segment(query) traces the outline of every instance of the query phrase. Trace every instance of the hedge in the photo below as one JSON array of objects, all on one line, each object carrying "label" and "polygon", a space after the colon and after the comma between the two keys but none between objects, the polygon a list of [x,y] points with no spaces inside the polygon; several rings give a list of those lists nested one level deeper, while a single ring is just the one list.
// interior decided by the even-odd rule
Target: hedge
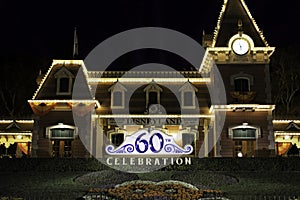
[{"label": "hedge", "polygon": [[[217,171],[300,171],[300,157],[273,157],[271,158],[201,158],[203,159],[195,158],[192,159],[192,165],[181,166],[175,165],[168,165],[160,170],[173,170],[192,171],[196,170]],[[80,171],[98,171],[110,168],[102,163],[95,159],[73,158],[26,158],[16,159],[6,158],[2,158],[0,161],[0,172],[9,171],[42,171],[57,172]]]}]

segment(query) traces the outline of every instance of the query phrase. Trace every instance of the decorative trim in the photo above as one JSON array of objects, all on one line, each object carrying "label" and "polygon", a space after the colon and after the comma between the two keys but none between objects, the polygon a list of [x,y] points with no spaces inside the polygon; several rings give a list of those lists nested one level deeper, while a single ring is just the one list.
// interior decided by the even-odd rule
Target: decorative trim
[{"label": "decorative trim", "polygon": [[257,139],[261,137],[261,131],[259,126],[251,126],[247,124],[249,123],[243,123],[242,125],[234,126],[232,126],[228,127],[228,137],[231,139],[254,139],[252,138],[234,138],[233,135],[233,130],[236,129],[253,129],[257,130],[255,132],[255,139]]},{"label": "decorative trim", "polygon": [[[111,86],[108,90],[110,93],[111,91],[111,108],[114,109],[124,109],[125,107],[125,93],[127,90],[124,85],[122,85],[118,80],[116,83]],[[115,92],[121,92],[121,105],[117,105],[116,107],[114,104]]]},{"label": "decorative trim", "polygon": [[[212,47],[215,47],[217,38],[220,30],[222,21],[224,16],[225,11],[227,7],[228,0],[224,0],[224,2],[221,9],[217,23],[217,24],[215,28],[214,34],[213,36]],[[269,46],[264,36],[262,31],[259,28],[255,20],[252,16],[244,0],[240,0],[242,4],[242,5],[255,28],[256,30],[259,34],[266,47],[270,47]]]},{"label": "decorative trim", "polygon": [[[58,125],[54,125],[52,126],[46,127],[46,138],[52,139],[51,138],[51,137],[50,133],[52,129],[70,129],[74,130],[73,140],[74,139],[77,137],[78,137],[78,128],[74,126],[70,125],[68,125],[61,123],[56,124]],[[57,139],[72,139],[68,137],[69,138],[59,137],[61,138],[54,138]]]}]

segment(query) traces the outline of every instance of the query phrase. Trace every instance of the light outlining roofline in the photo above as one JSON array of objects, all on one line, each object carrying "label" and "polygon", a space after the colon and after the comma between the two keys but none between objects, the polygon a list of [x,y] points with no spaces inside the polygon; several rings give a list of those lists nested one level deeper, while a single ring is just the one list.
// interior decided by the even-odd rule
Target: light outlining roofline
[{"label": "light outlining roofline", "polygon": [[[212,47],[215,47],[216,42],[219,32],[223,18],[225,11],[227,6],[228,0],[224,0],[224,2],[221,9],[218,19],[217,24],[214,31],[213,39],[212,43]],[[244,0],[240,0],[242,4],[242,5],[246,12],[248,16],[252,22],[256,30],[259,34],[262,40],[266,46],[267,47],[269,47],[269,45],[266,40],[264,36],[262,31],[259,28],[255,20],[251,14]]]},{"label": "light outlining roofline", "polygon": [[90,99],[74,100],[75,99],[65,100],[57,100],[53,99],[55,100],[28,100],[28,103],[95,103],[98,108],[100,108],[100,104],[98,100]]},{"label": "light outlining roofline", "polygon": [[[84,75],[87,81],[88,75],[87,70],[84,64],[83,60],[60,60],[54,59],[51,66],[49,68],[38,87],[38,88],[35,92],[32,98],[32,100],[35,100],[36,97],[43,85],[49,75],[52,70],[52,68],[56,65],[60,64],[61,65],[73,65],[71,64],[80,65],[82,67]],[[91,89],[89,85],[89,90],[91,93]]]},{"label": "light outlining roofline", "polygon": [[188,81],[194,83],[192,82],[201,83],[209,83],[211,79],[207,78],[89,78],[88,81],[88,83],[104,83],[115,82],[119,81],[121,83],[140,83],[151,82],[153,81],[157,83],[184,83]]},{"label": "light outlining roofline", "polygon": [[210,108],[210,113],[214,112],[215,110],[222,111],[231,111],[245,108],[246,109],[252,109],[254,111],[271,111],[275,109],[275,105],[269,105],[251,104],[230,104],[228,105],[212,105]]},{"label": "light outlining roofline", "polygon": [[212,115],[206,114],[208,115],[200,114],[195,114],[187,115],[189,114],[177,115],[168,114],[164,115],[159,114],[151,115],[133,114],[130,115],[126,114],[113,114],[101,115],[95,114],[94,113],[93,118],[214,118],[214,115]]},{"label": "light outlining roofline", "polygon": [[11,133],[9,132],[0,132],[0,135],[17,135],[28,136],[32,136],[32,132],[30,131],[23,131],[21,132],[14,132],[16,133],[12,132]]},{"label": "light outlining roofline", "polygon": [[274,135],[277,136],[300,136],[300,132],[293,132],[279,131],[274,131]]},{"label": "light outlining roofline", "polygon": [[300,119],[293,120],[287,119],[285,120],[273,120],[273,123],[280,124],[284,124],[293,122],[296,123],[300,123]]}]

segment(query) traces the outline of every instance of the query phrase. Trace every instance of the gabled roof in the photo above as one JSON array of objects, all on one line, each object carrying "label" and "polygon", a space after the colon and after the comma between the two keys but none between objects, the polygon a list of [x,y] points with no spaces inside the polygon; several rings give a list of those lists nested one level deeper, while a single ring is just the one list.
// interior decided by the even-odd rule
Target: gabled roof
[{"label": "gabled roof", "polygon": [[163,91],[161,87],[159,87],[157,83],[154,81],[153,81],[147,85],[144,89],[143,91],[146,92],[144,91],[149,91],[154,90],[162,92]]},{"label": "gabled roof", "polygon": [[182,91],[196,91],[197,93],[198,89],[197,88],[188,81],[184,83],[179,89],[180,93]]},{"label": "gabled roof", "polygon": [[[56,93],[56,76],[60,74],[65,74],[69,77],[74,78],[79,71],[82,73],[86,80],[86,84],[87,85],[81,86],[90,91],[90,88],[87,82],[87,77],[88,77],[86,68],[82,60],[53,60],[53,62],[46,74],[43,78],[36,91],[33,96],[32,100],[40,100],[63,99],[72,99],[72,95],[60,96],[58,97]],[[92,100],[92,95],[88,98]]]},{"label": "gabled roof", "polygon": [[288,126],[286,128],[287,131],[300,131],[300,127],[295,123],[294,122],[290,122]]},{"label": "gabled roof", "polygon": [[0,135],[4,134],[15,133],[28,133],[32,131],[33,129],[34,121],[32,120],[0,120]]},{"label": "gabled roof", "polygon": [[108,90],[109,92],[112,91],[127,91],[126,87],[118,81],[114,83]]},{"label": "gabled roof", "polygon": [[251,37],[255,45],[259,47],[267,47],[269,46],[262,32],[258,27],[247,6],[243,0],[224,0],[224,3],[222,7],[214,34],[212,45],[212,47],[224,47],[228,46],[228,42],[230,38],[234,35],[238,33],[238,24],[239,18],[242,22],[242,29],[244,33]]}]

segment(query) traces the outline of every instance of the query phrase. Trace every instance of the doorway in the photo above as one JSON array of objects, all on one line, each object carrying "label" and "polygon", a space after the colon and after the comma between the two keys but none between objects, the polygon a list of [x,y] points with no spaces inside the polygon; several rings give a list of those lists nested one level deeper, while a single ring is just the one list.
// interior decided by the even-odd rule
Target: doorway
[{"label": "doorway", "polygon": [[233,153],[234,157],[242,156],[243,157],[253,157],[255,156],[256,142],[255,140],[234,140],[234,146]]},{"label": "doorway", "polygon": [[72,157],[72,140],[53,140],[51,141],[52,147],[52,157],[57,157],[61,158],[66,157]]}]

